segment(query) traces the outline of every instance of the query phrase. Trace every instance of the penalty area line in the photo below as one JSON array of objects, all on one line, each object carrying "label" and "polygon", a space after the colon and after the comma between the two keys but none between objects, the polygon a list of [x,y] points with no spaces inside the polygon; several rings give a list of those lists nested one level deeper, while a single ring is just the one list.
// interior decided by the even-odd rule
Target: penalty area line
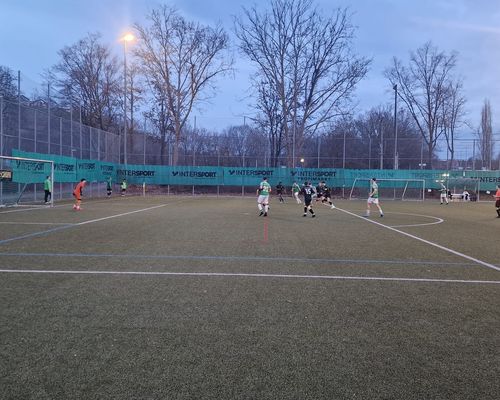
[{"label": "penalty area line", "polygon": [[249,278],[306,279],[307,280],[340,280],[363,281],[409,282],[432,283],[471,284],[500,284],[500,281],[482,280],[435,279],[431,278],[412,278],[390,277],[354,276],[330,275],[311,275],[289,274],[240,273],[206,272],[173,272],[161,271],[157,272],[147,271],[103,271],[81,270],[52,270],[0,269],[0,273],[35,274],[57,274],[80,275],[119,275],[142,276],[175,276],[198,277],[226,277]]},{"label": "penalty area line", "polygon": [[7,239],[0,240],[0,245],[14,241],[24,239],[36,237],[59,231],[64,230],[71,228],[85,225],[110,219],[125,216],[158,208],[167,206],[169,204],[162,204],[160,205],[154,206],[146,208],[123,213],[113,215],[109,216],[86,221],[80,222],[70,225],[59,226],[51,229],[27,234]]},{"label": "penalty area line", "polygon": [[366,221],[379,226],[424,243],[458,256],[474,262],[478,264],[497,271],[500,271],[500,267],[498,267],[490,263],[486,262],[465,254],[452,249],[431,241],[427,240],[411,234],[395,228],[356,214],[344,209],[338,208],[338,210],[355,217]]}]

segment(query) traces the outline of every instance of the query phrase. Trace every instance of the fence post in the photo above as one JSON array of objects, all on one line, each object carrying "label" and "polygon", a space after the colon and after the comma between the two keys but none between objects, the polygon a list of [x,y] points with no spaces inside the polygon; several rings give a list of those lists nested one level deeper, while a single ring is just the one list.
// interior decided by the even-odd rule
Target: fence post
[{"label": "fence post", "polygon": [[[3,96],[0,95],[0,155],[3,155]],[[3,204],[3,182],[4,181],[0,180],[0,203]]]},{"label": "fence post", "polygon": [[472,169],[474,170],[476,169],[475,162],[475,157],[476,141],[477,140],[473,139],[473,149],[472,164],[473,162]]},{"label": "fence post", "polygon": [[318,140],[317,149],[317,167],[319,170],[320,166],[320,157],[321,141],[321,137],[319,134],[317,140]]},{"label": "fence post", "polygon": [[[219,148],[217,148],[217,165],[220,170],[220,155]],[[218,183],[217,188],[217,195],[219,198],[220,192],[220,186]]]},{"label": "fence post", "polygon": [[[62,146],[63,148],[62,141],[62,117],[60,117],[59,120],[59,130],[60,136],[59,140],[60,150],[60,156],[64,155],[63,154]],[[62,184],[63,183],[59,182],[59,198],[61,201],[62,197]],[[52,191],[53,191],[54,187],[54,183],[52,180]],[[52,198],[53,192],[50,199],[52,200]]]},{"label": "fence post", "polygon": [[47,124],[48,128],[48,154],[51,154],[51,118],[50,99],[50,84],[47,84],[47,104],[48,120]]},{"label": "fence post", "polygon": [[343,138],[343,157],[342,168],[345,169],[346,157],[346,133],[344,129]]},{"label": "fence post", "polygon": [[4,146],[3,141],[3,96],[0,95],[0,155],[4,155],[4,149],[3,151]]},{"label": "fence post", "polygon": [[84,158],[83,157],[82,153],[83,151],[82,146],[83,148],[82,131],[82,108],[80,103],[79,110],[79,131],[80,139],[79,137],[80,145],[79,143],[80,149],[80,159]]},{"label": "fence post", "polygon": [[21,150],[21,73],[19,69],[18,72],[18,150]]},{"label": "fence post", "polygon": [[73,149],[73,107],[74,106],[70,105],[70,153],[72,157],[73,151],[72,153]]}]

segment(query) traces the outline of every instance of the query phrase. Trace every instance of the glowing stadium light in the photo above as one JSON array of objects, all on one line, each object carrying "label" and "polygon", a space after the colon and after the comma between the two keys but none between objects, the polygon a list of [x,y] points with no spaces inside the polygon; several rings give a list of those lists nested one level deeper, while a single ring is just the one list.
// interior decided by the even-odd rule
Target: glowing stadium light
[{"label": "glowing stadium light", "polygon": [[128,33],[124,35],[121,39],[122,41],[126,42],[130,42],[135,40],[135,36],[131,33]]}]

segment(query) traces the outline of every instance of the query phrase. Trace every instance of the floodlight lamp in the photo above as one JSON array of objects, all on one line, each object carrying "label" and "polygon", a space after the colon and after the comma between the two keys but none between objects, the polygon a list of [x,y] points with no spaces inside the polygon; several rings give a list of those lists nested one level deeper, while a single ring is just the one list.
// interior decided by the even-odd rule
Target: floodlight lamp
[{"label": "floodlight lamp", "polygon": [[133,41],[134,39],[135,41],[135,37],[132,33],[128,33],[126,34],[122,37],[122,41],[129,42]]}]

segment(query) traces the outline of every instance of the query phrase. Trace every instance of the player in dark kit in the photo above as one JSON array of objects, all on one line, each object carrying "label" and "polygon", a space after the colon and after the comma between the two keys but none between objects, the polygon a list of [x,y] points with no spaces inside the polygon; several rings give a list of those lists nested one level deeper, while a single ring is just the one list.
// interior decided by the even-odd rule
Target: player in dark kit
[{"label": "player in dark kit", "polygon": [[324,184],[323,182],[319,182],[315,189],[316,195],[316,201],[319,201],[321,198],[322,200],[324,189]]},{"label": "player in dark kit", "polygon": [[303,187],[301,191],[304,197],[304,212],[303,217],[307,217],[307,210],[311,213],[313,218],[316,216],[313,209],[312,208],[312,198],[315,193],[315,189],[309,182],[305,182]]},{"label": "player in dark kit", "polygon": [[285,191],[285,187],[283,186],[281,180],[277,185],[276,187],[276,191],[279,197],[279,201],[280,203],[284,203],[285,201],[283,197],[284,191]]},{"label": "player in dark kit", "polygon": [[331,189],[325,184],[327,183],[323,181],[321,184],[322,185],[322,189],[321,202],[326,205],[326,204],[330,205],[330,208],[334,210],[335,206],[331,200]]}]

